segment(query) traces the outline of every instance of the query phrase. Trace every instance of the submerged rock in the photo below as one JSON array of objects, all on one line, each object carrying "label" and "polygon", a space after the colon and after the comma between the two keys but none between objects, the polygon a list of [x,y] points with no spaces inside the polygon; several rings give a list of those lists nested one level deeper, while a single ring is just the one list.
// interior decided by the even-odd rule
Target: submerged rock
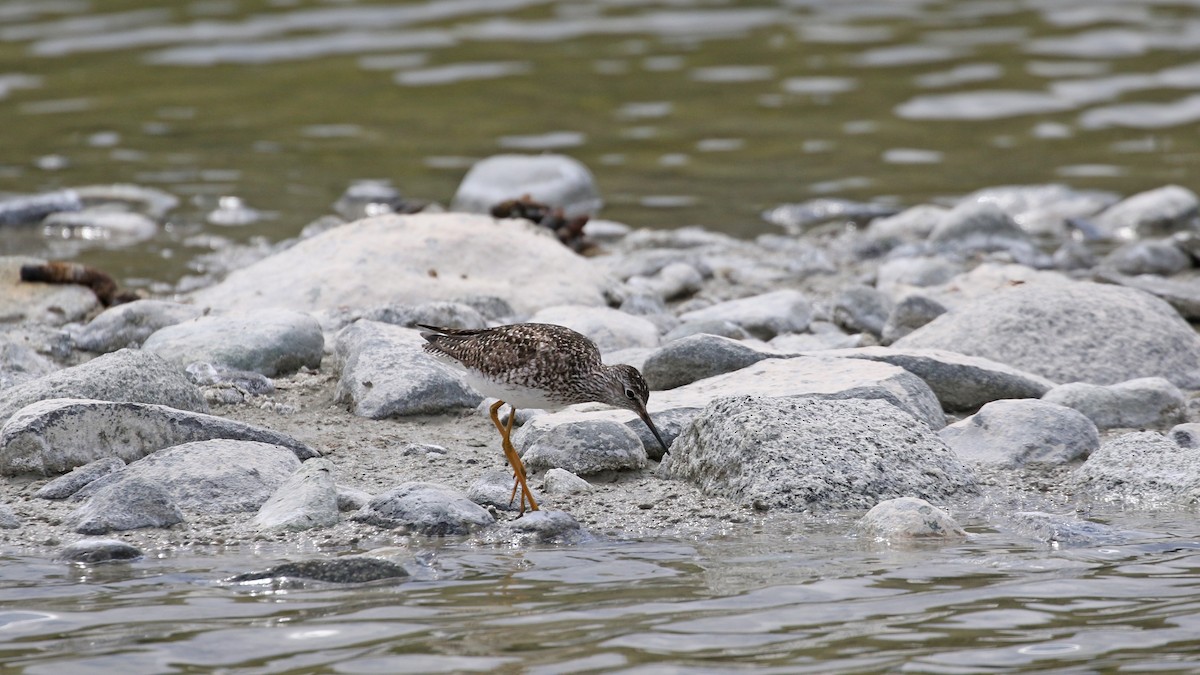
[{"label": "submerged rock", "polygon": [[945,540],[966,539],[967,533],[949,514],[922,499],[910,497],[902,497],[881,502],[870,509],[856,524],[856,530],[862,535],[884,541],[905,541],[939,539]]},{"label": "submerged rock", "polygon": [[122,349],[73,367],[57,371],[37,379],[0,391],[0,425],[8,420],[13,414],[31,403],[48,399],[69,398],[156,404],[188,411],[208,413],[208,406],[200,392],[181,371],[156,355],[138,350]]},{"label": "submerged rock", "polygon": [[350,518],[355,521],[388,528],[400,528],[407,531],[430,536],[464,535],[493,524],[495,520],[489,512],[463,495],[442,485],[420,482],[405,483],[374,497],[358,512]]},{"label": "submerged rock", "polygon": [[1033,539],[1057,546],[1079,547],[1118,543],[1128,540],[1129,536],[1107,525],[1081,519],[1071,514],[1063,515],[1034,511],[1012,513],[1007,521],[1000,524],[1003,529],[1010,529]]},{"label": "submerged rock", "polygon": [[63,548],[55,557],[56,561],[90,564],[131,561],[142,558],[144,554],[141,550],[131,545],[116,539],[101,539],[97,538],[77,541]]},{"label": "submerged rock", "polygon": [[386,560],[364,556],[346,556],[325,560],[312,560],[284,563],[265,570],[235,575],[226,580],[231,583],[243,583],[266,580],[298,579],[338,584],[366,583],[387,580],[399,580],[408,577],[409,573],[404,567]]},{"label": "submerged rock", "polygon": [[1071,408],[1035,399],[996,400],[983,406],[976,414],[943,429],[938,433],[962,460],[1011,470],[1030,464],[1061,465],[1087,456],[1101,446],[1097,428],[1088,418]]},{"label": "submerged rock", "polygon": [[907,414],[882,401],[738,397],[719,398],[708,405],[678,439],[660,467],[660,474],[696,483],[705,494],[723,496],[756,509],[819,512],[866,509],[886,499],[912,495],[940,501],[955,496],[973,494],[977,489],[973,474],[934,433]]},{"label": "submerged rock", "polygon": [[256,441],[287,447],[301,459],[316,457],[318,453],[290,436],[259,427],[215,416],[179,410],[159,405],[74,399],[53,399],[34,403],[18,411],[0,429],[0,474],[11,475],[26,473],[50,474],[61,473],[105,457],[115,457],[131,463],[161,449],[190,442],[217,439]]}]

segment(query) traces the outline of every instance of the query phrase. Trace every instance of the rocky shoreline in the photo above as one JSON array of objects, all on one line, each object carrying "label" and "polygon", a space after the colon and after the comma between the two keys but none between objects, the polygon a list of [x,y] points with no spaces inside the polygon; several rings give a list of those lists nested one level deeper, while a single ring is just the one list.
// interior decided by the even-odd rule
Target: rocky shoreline
[{"label": "rocky shoreline", "polygon": [[[1200,199],[1177,185],[1123,198],[1052,185],[983,190],[949,205],[920,205],[894,214],[825,201],[781,207],[766,214],[787,232],[745,241],[701,229],[633,230],[615,222],[591,221],[583,231],[590,255],[581,256],[535,222],[459,212],[379,215],[315,228],[202,289],[102,308],[89,287],[19,282],[20,257],[0,261],[0,548],[91,561],[183,547],[302,541],[330,556],[399,546],[408,551],[441,536],[489,544],[565,543],[600,537],[695,537],[746,527],[771,514],[862,514],[858,536],[893,541],[969,537],[954,517],[1003,492],[1013,511],[998,515],[1044,536],[1098,541],[1112,533],[1076,514],[1095,502],[1150,509],[1191,506],[1200,493],[1200,338],[1189,321],[1200,320]],[[520,411],[515,438],[544,511],[519,518],[508,502],[512,484],[484,401],[461,378],[422,352],[417,324],[478,327],[518,321],[561,323],[592,337],[609,362],[636,365],[653,388],[648,408],[672,448],[666,456],[633,413],[585,405],[554,413]],[[545,185],[525,165],[489,174],[480,195],[525,194],[575,213],[593,213],[599,199],[587,173],[561,171]],[[0,208],[9,221],[37,206],[73,202],[48,198]],[[455,202],[473,204],[470,174]]]}]

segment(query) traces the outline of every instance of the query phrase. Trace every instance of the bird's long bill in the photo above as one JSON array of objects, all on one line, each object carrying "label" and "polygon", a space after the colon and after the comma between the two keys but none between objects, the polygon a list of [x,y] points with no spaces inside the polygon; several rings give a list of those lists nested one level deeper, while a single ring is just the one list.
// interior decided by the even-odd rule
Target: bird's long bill
[{"label": "bird's long bill", "polygon": [[637,412],[642,419],[651,431],[662,447],[665,452],[669,452],[669,449],[644,406],[639,406]]}]

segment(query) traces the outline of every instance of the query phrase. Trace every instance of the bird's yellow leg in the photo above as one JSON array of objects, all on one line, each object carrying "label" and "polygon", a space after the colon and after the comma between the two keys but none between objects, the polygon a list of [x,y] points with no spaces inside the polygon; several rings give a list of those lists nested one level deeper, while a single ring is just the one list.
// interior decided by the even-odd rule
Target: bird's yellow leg
[{"label": "bird's yellow leg", "polygon": [[525,500],[528,499],[530,510],[535,511],[540,510],[527,483],[525,468],[519,456],[511,442],[511,433],[516,414],[516,408],[511,408],[507,425],[503,432],[503,444],[508,458],[514,469],[514,476],[522,491],[522,499],[520,507],[520,514],[524,513]]}]

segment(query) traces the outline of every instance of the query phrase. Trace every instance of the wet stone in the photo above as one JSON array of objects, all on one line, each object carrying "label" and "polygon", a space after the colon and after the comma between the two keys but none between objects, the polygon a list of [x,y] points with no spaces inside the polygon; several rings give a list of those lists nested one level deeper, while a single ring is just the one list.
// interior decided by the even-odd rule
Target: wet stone
[{"label": "wet stone", "polygon": [[1166,234],[1191,229],[1194,225],[1200,205],[1200,198],[1189,189],[1176,185],[1169,185],[1130,196],[1099,214],[1094,220],[1097,227],[1111,238],[1128,239]]},{"label": "wet stone", "polygon": [[1062,515],[1036,511],[1014,512],[1000,527],[1010,530],[1042,542],[1058,546],[1081,547],[1125,542],[1129,536],[1107,525],[1081,519],[1073,515]]},{"label": "wet stone", "polygon": [[352,584],[404,579],[410,575],[404,567],[386,560],[363,556],[347,556],[326,560],[312,560],[284,563],[261,571],[238,574],[226,580],[231,583],[243,583],[267,580],[280,580],[288,578],[340,584]]},{"label": "wet stone", "polygon": [[519,199],[526,195],[534,201],[557,208],[562,208],[566,217],[570,218],[582,215],[594,215],[603,203],[591,172],[579,161],[564,155],[546,153],[538,155],[503,154],[490,156],[474,164],[459,184],[451,203],[451,210],[479,213],[489,213],[492,207],[507,200]]},{"label": "wet stone", "polygon": [[549,544],[566,545],[575,545],[591,539],[591,535],[567,512],[542,509],[537,511],[528,512],[518,518],[500,523],[482,533],[478,539],[486,543],[517,545]]},{"label": "wet stone", "polygon": [[1117,502],[1132,508],[1154,508],[1163,504],[1188,505],[1200,502],[1200,449],[1183,447],[1156,432],[1135,432],[1109,439],[1081,466],[1072,473],[1071,483],[1077,491],[1102,501]]},{"label": "wet stone", "polygon": [[344,486],[337,486],[336,491],[336,498],[337,508],[339,512],[345,512],[356,511],[360,509],[371,499],[372,495],[366,491]]},{"label": "wet stone", "polygon": [[967,537],[966,531],[947,513],[920,498],[902,497],[881,502],[870,509],[856,524],[856,529],[861,535],[883,541],[905,541],[938,539],[943,540],[961,540]]},{"label": "wet stone", "polygon": [[493,524],[495,520],[489,512],[460,493],[441,485],[419,482],[408,482],[375,496],[359,511],[350,518],[355,521],[387,528],[398,528],[404,531],[430,536],[464,535]]},{"label": "wet stone", "polygon": [[111,473],[124,469],[126,464],[122,459],[114,457],[105,457],[75,468],[69,472],[51,481],[37,491],[34,496],[38,498],[54,500],[67,498],[74,494],[87,485],[100,478]]},{"label": "wet stone", "polygon": [[141,559],[145,555],[140,549],[119,540],[111,539],[94,538],[81,540],[68,545],[58,552],[55,558],[58,561],[75,563],[92,564],[114,562],[123,562]]}]

